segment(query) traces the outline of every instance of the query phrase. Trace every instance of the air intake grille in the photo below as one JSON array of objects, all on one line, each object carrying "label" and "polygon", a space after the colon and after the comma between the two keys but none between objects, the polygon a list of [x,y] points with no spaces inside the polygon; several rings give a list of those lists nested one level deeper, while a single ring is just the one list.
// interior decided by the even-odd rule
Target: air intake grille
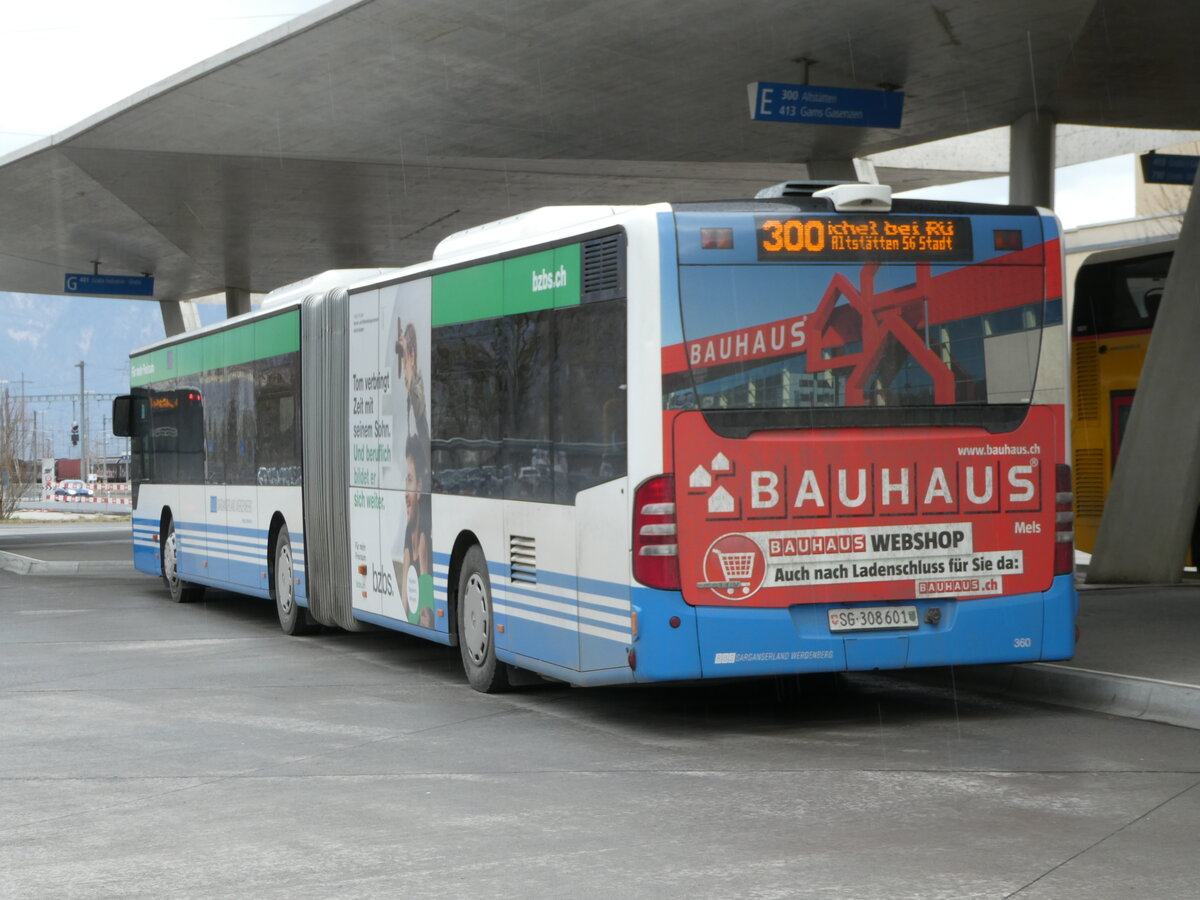
[{"label": "air intake grille", "polygon": [[624,233],[616,233],[584,242],[582,249],[582,294],[581,299],[583,303],[620,299],[625,297],[626,273],[626,253]]},{"label": "air intake grille", "polygon": [[1074,381],[1076,415],[1077,419],[1096,419],[1099,415],[1099,393],[1097,344],[1093,341],[1085,340],[1075,342]]},{"label": "air intake grille", "polygon": [[1093,517],[1098,518],[1102,515],[1105,499],[1104,468],[1104,451],[1100,449],[1076,449],[1074,453],[1074,465],[1073,470],[1074,478],[1075,512],[1078,517]]},{"label": "air intake grille", "polygon": [[510,535],[510,581],[532,584],[537,583],[536,566],[536,546],[534,537]]}]

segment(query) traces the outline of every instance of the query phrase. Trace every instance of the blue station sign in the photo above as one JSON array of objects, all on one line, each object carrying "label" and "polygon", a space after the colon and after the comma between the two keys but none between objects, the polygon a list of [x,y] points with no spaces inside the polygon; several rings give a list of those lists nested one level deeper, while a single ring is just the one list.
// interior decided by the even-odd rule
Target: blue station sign
[{"label": "blue station sign", "polygon": [[97,296],[120,296],[153,297],[154,278],[150,276],[107,275],[78,273],[66,273],[64,284],[64,293]]},{"label": "blue station sign", "polygon": [[748,85],[752,120],[809,124],[885,128],[900,128],[904,97],[903,92],[788,84],[772,82],[755,82]]},{"label": "blue station sign", "polygon": [[1151,152],[1140,155],[1140,160],[1144,181],[1148,183],[1190,185],[1195,183],[1200,156],[1176,154],[1162,154]]}]

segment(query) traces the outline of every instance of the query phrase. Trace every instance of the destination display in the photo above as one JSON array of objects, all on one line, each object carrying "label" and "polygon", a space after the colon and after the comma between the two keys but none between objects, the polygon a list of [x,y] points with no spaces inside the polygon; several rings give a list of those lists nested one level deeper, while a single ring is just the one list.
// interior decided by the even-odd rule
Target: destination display
[{"label": "destination display", "polygon": [[826,261],[971,261],[974,255],[970,217],[942,216],[808,216],[804,217],[756,217],[757,256],[760,261],[781,260]]}]

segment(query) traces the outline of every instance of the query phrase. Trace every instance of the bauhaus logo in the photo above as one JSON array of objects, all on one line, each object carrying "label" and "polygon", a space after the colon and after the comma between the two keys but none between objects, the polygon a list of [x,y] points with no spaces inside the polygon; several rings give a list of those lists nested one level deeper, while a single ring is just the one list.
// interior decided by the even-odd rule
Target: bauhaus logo
[{"label": "bauhaus logo", "polygon": [[710,519],[762,518],[766,519],[856,516],[1024,512],[1041,510],[1038,458],[997,458],[984,462],[914,463],[906,465],[871,464],[858,466],[821,465],[805,466],[800,464],[755,468],[739,475],[738,467],[719,452],[707,467],[699,465],[688,476],[689,493],[707,492],[706,508]]}]

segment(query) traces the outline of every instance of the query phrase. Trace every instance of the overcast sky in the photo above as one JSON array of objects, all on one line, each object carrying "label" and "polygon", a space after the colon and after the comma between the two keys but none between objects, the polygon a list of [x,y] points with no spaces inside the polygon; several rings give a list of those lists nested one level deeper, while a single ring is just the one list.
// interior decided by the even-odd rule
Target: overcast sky
[{"label": "overcast sky", "polygon": [[[0,156],[60,131],[165,78],[322,5],[316,0],[44,0],[6,3],[0,37],[0,109]],[[1056,208],[1066,227],[1133,216],[1134,158],[1127,156],[1058,170]],[[1007,201],[1007,179],[990,179],[957,188],[929,189],[924,195],[998,202]]]},{"label": "overcast sky", "polygon": [[67,0],[5,2],[0,35],[0,101],[0,155],[61,130],[161,80],[323,4],[320,0]]}]

